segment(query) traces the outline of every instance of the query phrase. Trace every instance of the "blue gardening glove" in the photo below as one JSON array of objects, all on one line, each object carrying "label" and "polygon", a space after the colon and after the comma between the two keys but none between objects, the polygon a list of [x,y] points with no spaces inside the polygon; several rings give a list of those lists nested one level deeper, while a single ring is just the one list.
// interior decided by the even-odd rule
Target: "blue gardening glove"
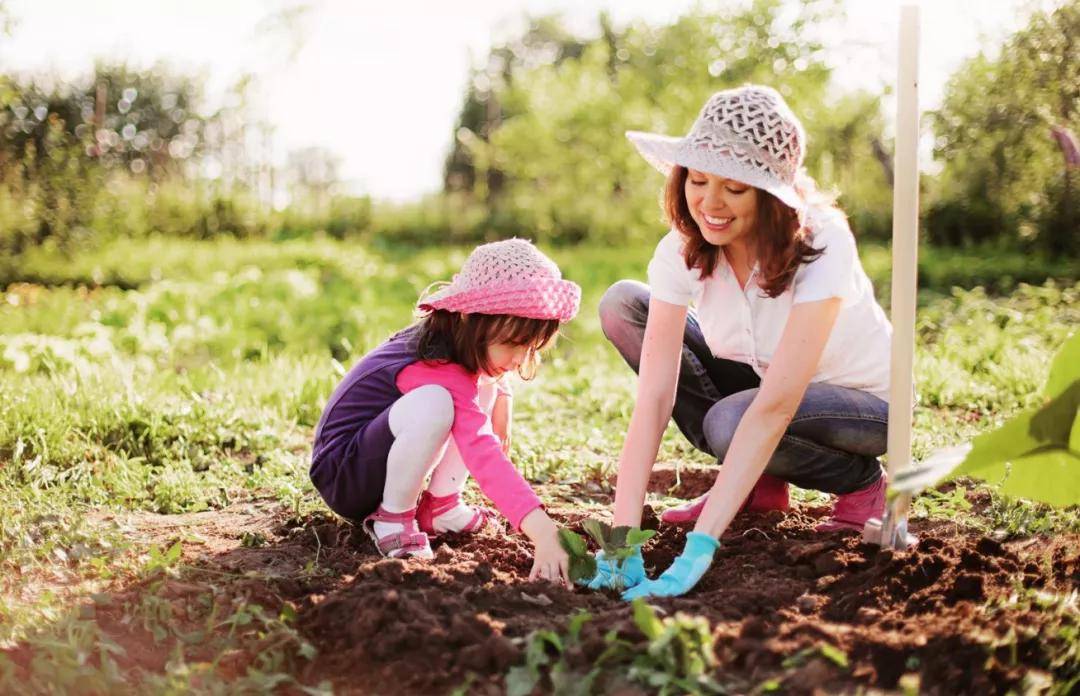
[{"label": "blue gardening glove", "polygon": [[646,580],[624,592],[622,598],[628,601],[639,597],[654,596],[673,596],[682,595],[694,587],[711,565],[716,551],[720,546],[719,541],[710,535],[698,532],[689,532],[683,553],[677,557],[670,567],[655,580]]},{"label": "blue gardening glove", "polygon": [[631,588],[646,580],[645,569],[640,547],[636,547],[633,554],[621,563],[617,561],[607,559],[603,551],[596,553],[597,570],[592,579],[580,582],[590,589],[597,590],[602,588],[617,589],[624,589]]}]

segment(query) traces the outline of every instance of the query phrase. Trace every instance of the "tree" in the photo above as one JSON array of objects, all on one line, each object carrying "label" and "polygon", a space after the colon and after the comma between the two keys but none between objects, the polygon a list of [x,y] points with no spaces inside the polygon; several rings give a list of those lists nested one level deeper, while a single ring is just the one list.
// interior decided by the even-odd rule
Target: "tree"
[{"label": "tree", "polygon": [[1080,224],[1080,205],[1074,171],[1054,134],[1055,130],[1076,133],[1080,120],[1080,2],[1072,0],[1053,11],[1034,13],[1027,26],[1009,39],[997,58],[980,55],[966,63],[949,81],[941,109],[932,116],[937,139],[935,153],[944,163],[929,216],[930,233],[939,241],[957,244],[1004,237],[1034,243],[1054,253],[1073,253],[1079,249],[1076,231]]},{"label": "tree", "polygon": [[[750,81],[771,84],[782,92],[807,126],[812,144],[806,166],[825,185],[851,187],[852,201],[867,200],[861,220],[883,219],[879,199],[888,202],[888,184],[872,150],[882,131],[877,95],[862,94],[839,97],[831,94],[824,47],[809,31],[838,11],[838,3],[757,0],[747,8],[716,13],[694,12],[663,28],[638,23],[619,29],[601,15],[598,38],[571,40],[547,24],[532,26],[550,39],[539,52],[544,59],[527,60],[528,52],[518,51],[510,63],[495,59],[497,79],[488,79],[486,101],[498,103],[498,119],[490,119],[467,97],[462,119],[457,137],[465,145],[453,154],[500,183],[498,187],[477,185],[474,180],[451,181],[451,175],[465,168],[459,161],[447,169],[447,190],[469,190],[489,211],[488,228],[560,241],[575,241],[587,238],[620,241],[634,237],[654,236],[662,218],[656,199],[663,181],[634,151],[622,134],[628,129],[684,134],[710,93]],[[867,227],[886,228],[878,222]]]},{"label": "tree", "polygon": [[0,246],[15,253],[50,239],[67,246],[90,237],[96,221],[111,217],[104,225],[123,219],[129,204],[105,184],[139,176],[159,183],[169,177],[187,176],[202,151],[205,120],[198,112],[201,96],[197,79],[173,74],[160,66],[144,71],[135,71],[126,66],[98,64],[91,75],[70,85],[47,80],[0,78],[0,188]]},{"label": "tree", "polygon": [[486,159],[486,149],[491,133],[510,115],[501,99],[516,75],[540,65],[552,65],[580,56],[586,44],[565,29],[556,15],[531,20],[527,29],[522,35],[491,50],[486,65],[472,71],[444,169],[444,188],[447,192],[472,191],[485,200],[489,192],[497,193],[502,183],[501,172]]},{"label": "tree", "polygon": [[286,169],[292,205],[307,209],[311,215],[325,216],[329,208],[331,196],[340,180],[339,174],[341,159],[331,151],[323,147],[313,146],[289,152]]}]

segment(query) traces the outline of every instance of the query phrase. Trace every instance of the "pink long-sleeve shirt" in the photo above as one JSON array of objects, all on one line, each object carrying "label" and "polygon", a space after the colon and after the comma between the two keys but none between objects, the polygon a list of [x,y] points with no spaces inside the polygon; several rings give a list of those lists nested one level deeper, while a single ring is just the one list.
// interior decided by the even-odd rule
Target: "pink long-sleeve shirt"
[{"label": "pink long-sleeve shirt", "polygon": [[501,443],[493,430],[490,418],[482,409],[479,402],[479,390],[476,376],[455,363],[415,362],[400,370],[395,384],[403,394],[423,385],[438,384],[450,392],[454,407],[454,418],[451,433],[468,470],[475,479],[480,489],[517,530],[523,518],[541,505],[540,499],[503,451]]}]

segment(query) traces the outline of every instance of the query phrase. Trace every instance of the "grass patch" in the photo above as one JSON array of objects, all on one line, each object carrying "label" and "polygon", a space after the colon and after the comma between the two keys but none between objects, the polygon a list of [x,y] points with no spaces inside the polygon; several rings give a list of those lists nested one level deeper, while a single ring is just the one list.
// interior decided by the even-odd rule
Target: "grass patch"
[{"label": "grass patch", "polygon": [[[170,514],[217,510],[245,501],[269,499],[285,506],[297,520],[323,507],[306,478],[311,433],[332,388],[348,366],[408,320],[417,294],[433,280],[450,278],[468,249],[365,248],[326,240],[285,243],[154,239],[116,243],[71,260],[49,251],[36,251],[5,272],[10,283],[0,295],[0,494],[7,503],[0,520],[1,642],[29,644],[35,653],[30,687],[61,673],[64,684],[105,692],[133,688],[109,643],[94,633],[93,596],[121,581],[145,588],[144,594],[111,606],[113,614],[168,632],[168,606],[153,603],[171,578],[167,545],[155,559],[117,526],[87,525],[88,515],[131,511]],[[1063,260],[1042,271],[1068,280],[1030,285],[999,280],[1027,278],[1007,259],[973,261],[935,251],[922,255],[926,281],[917,330],[915,456],[971,437],[1032,404],[1046,376],[1050,358],[1080,320],[1076,261]],[[566,330],[535,381],[520,386],[515,403],[514,460],[532,481],[602,487],[613,472],[632,407],[635,379],[601,335],[595,308],[605,288],[622,277],[642,278],[652,249],[589,247],[554,251],[565,275],[583,285],[582,313]],[[184,634],[169,633],[160,640],[185,642],[198,625],[223,653],[263,645],[267,662],[232,671],[190,654],[141,673],[142,686],[152,691],[274,688],[287,683],[303,643],[293,639],[288,615],[259,613],[258,603],[208,588],[205,600],[185,602]],[[917,516],[964,519],[1005,536],[1080,530],[1080,514],[987,496],[988,504],[971,506],[968,487],[926,493],[916,503]],[[661,445],[660,462],[708,464],[672,427]],[[866,265],[883,297],[888,250],[864,245]],[[954,282],[972,286],[993,276],[997,296],[979,288],[949,290]],[[0,686],[16,672],[5,657],[0,660]],[[241,542],[258,547],[252,534]]]}]

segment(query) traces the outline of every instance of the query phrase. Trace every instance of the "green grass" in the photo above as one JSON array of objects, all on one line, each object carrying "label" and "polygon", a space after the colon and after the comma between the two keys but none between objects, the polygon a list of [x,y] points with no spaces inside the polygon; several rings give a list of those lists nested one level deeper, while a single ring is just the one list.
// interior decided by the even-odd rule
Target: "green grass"
[{"label": "green grass", "polygon": [[[95,623],[64,613],[73,596],[85,598],[120,575],[151,584],[167,576],[166,548],[150,552],[118,526],[89,525],[87,516],[135,510],[159,513],[194,512],[270,496],[300,516],[323,508],[306,475],[309,439],[328,394],[348,366],[410,319],[414,298],[433,280],[450,278],[468,249],[365,248],[324,240],[285,243],[154,240],[114,244],[71,260],[42,251],[5,267],[13,284],[0,294],[0,496],[5,502],[0,531],[0,646],[28,640],[39,652],[41,674],[112,690],[124,679],[111,671],[107,647],[95,643]],[[1054,352],[1080,320],[1075,262],[1061,262],[1051,272],[1067,279],[1036,286],[1001,284],[1001,278],[1018,276],[1013,258],[958,263],[930,250],[918,327],[915,455],[969,438],[1033,403]],[[642,278],[651,249],[587,247],[554,251],[565,275],[583,284],[582,313],[567,329],[535,381],[521,386],[515,399],[514,458],[530,479],[551,482],[603,481],[612,472],[632,406],[634,378],[600,334],[596,305],[607,285],[622,277]],[[935,492],[918,500],[918,515],[967,516],[977,524],[1015,534],[1080,528],[1077,511],[1052,511],[1020,501],[997,501],[981,516],[964,509],[963,497]],[[145,676],[153,690],[165,692],[212,678],[179,656],[165,675]],[[288,617],[249,616],[242,620],[297,650]],[[661,462],[706,462],[672,428],[661,447]],[[246,688],[256,690],[283,673],[284,652],[270,651]],[[991,288],[1012,287],[1008,295],[989,296],[981,289],[951,291],[942,279],[991,277]],[[888,251],[870,246],[863,252],[882,297]],[[157,630],[169,623],[155,614],[150,591],[130,609]],[[106,651],[88,668],[87,651]],[[6,676],[0,659],[0,689]]]}]

